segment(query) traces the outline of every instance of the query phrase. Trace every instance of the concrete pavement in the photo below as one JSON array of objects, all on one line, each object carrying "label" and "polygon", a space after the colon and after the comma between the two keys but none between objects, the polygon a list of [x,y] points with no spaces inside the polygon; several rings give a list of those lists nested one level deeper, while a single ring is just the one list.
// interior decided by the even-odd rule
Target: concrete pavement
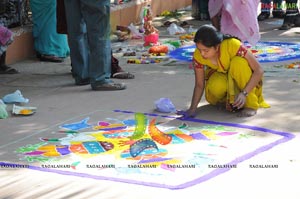
[{"label": "concrete pavement", "polygon": [[[76,177],[36,171],[27,169],[0,169],[1,180],[0,185],[0,198],[110,198],[114,199],[151,198],[181,198],[185,197],[196,198],[202,197],[219,198],[298,198],[300,193],[298,186],[300,181],[299,171],[300,161],[299,150],[300,108],[299,101],[300,95],[299,68],[293,72],[286,70],[279,73],[266,72],[264,83],[264,93],[266,101],[271,105],[271,109],[259,109],[258,114],[250,118],[239,118],[234,114],[218,110],[214,107],[210,106],[202,99],[197,117],[199,119],[250,125],[290,133],[297,137],[254,157],[249,161],[264,162],[271,159],[282,167],[276,170],[234,170],[204,183],[180,190],[158,189],[153,187]],[[177,109],[186,109],[189,105],[193,88],[194,76],[187,63],[164,64],[168,62],[157,64],[127,64],[121,54],[117,54],[121,65],[125,70],[134,73],[137,78],[130,80],[114,80],[118,82],[124,82],[128,85],[126,90],[104,92],[91,90],[90,86],[75,86],[70,71],[70,59],[61,64],[40,62],[34,58],[12,65],[19,70],[21,74],[0,76],[0,97],[19,89],[29,101],[26,105],[37,107],[37,111],[34,115],[25,117],[11,115],[6,119],[0,120],[0,162],[19,162],[18,155],[14,152],[17,147],[35,143],[43,133],[53,127],[98,113],[104,113],[108,116],[112,115],[112,110],[127,110],[135,112],[154,113],[154,101],[162,97],[167,97],[171,99]],[[262,41],[272,41],[299,42],[300,28],[294,28],[288,31],[277,30],[283,20],[269,19],[260,24],[261,29]],[[123,43],[113,43],[114,51],[118,48],[139,45],[139,41],[130,41]],[[210,22],[193,20],[188,15],[180,20],[186,20],[195,27]],[[156,18],[155,23],[162,33],[161,39],[169,39],[166,33],[166,28],[160,27],[162,20]],[[276,63],[264,63],[263,66],[267,68]],[[7,109],[10,114],[13,105],[8,105]],[[275,64],[283,64],[292,62],[293,60]]]}]

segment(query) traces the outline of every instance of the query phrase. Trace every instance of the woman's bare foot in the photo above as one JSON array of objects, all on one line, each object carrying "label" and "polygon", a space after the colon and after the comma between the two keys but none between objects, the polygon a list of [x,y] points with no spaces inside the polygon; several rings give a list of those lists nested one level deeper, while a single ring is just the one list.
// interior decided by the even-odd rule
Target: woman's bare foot
[{"label": "woman's bare foot", "polygon": [[253,109],[249,108],[244,108],[244,109],[240,111],[237,115],[237,117],[250,117],[256,115],[257,111]]}]

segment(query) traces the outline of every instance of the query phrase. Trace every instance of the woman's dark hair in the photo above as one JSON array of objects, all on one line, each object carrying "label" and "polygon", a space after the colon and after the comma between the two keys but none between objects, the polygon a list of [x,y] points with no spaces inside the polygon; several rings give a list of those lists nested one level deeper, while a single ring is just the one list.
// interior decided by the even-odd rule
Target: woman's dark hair
[{"label": "woman's dark hair", "polygon": [[201,42],[204,46],[208,47],[212,47],[216,46],[226,39],[234,38],[238,39],[238,38],[227,34],[223,34],[217,30],[214,26],[210,25],[202,25],[197,31],[194,38],[194,42],[197,43]]}]

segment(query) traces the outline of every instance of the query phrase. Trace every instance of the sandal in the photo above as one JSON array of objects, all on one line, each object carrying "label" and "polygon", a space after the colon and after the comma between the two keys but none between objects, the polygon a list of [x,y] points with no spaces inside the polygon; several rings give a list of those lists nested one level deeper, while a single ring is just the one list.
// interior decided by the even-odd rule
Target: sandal
[{"label": "sandal", "polygon": [[181,27],[185,27],[190,24],[187,23],[189,22],[184,21],[180,24]]},{"label": "sandal", "polygon": [[278,29],[281,30],[288,30],[292,28],[292,25],[290,24],[284,24]]},{"label": "sandal", "polygon": [[173,22],[167,21],[163,23],[163,27],[169,27],[172,23]]},{"label": "sandal", "polygon": [[51,62],[60,63],[64,61],[64,59],[62,58],[50,55],[40,55],[39,59],[41,60],[39,61]]},{"label": "sandal", "polygon": [[16,74],[20,72],[18,71],[17,70],[6,65],[4,65],[0,67],[0,74]]},{"label": "sandal", "polygon": [[111,82],[113,83],[106,83],[97,85],[96,83],[96,85],[92,85],[92,89],[98,91],[107,91],[122,90],[126,89],[126,85],[122,83],[115,83]]},{"label": "sandal", "polygon": [[112,76],[112,78],[123,79],[133,79],[136,77],[134,75],[128,72],[119,72],[112,74],[111,78]]}]

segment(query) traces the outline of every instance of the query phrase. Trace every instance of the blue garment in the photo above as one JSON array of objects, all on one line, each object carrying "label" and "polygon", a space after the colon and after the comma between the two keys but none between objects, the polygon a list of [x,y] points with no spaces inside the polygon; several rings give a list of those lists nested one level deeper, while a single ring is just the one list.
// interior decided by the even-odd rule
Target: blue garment
[{"label": "blue garment", "polygon": [[270,12],[271,7],[274,10],[282,10],[282,0],[273,0],[273,4],[272,6],[271,3],[272,0],[261,0],[261,12]]},{"label": "blue garment", "polygon": [[75,81],[89,78],[92,86],[94,85],[112,82],[109,80],[111,73],[111,54],[110,31],[110,0],[64,0],[66,13],[68,33],[69,44],[71,51],[71,58],[73,74]]},{"label": "blue garment", "polygon": [[30,4],[32,12],[33,26],[34,47],[37,52],[44,55],[52,55],[57,57],[61,57],[63,58],[69,56],[70,51],[67,40],[67,36],[62,34],[58,34],[56,31],[56,0],[30,0]]}]

